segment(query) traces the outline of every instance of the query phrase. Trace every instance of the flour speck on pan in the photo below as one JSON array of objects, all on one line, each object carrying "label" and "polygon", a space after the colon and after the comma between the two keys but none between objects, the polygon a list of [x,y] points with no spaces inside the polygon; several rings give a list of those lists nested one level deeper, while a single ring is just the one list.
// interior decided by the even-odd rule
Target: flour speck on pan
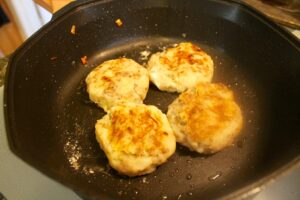
[{"label": "flour speck on pan", "polygon": [[151,53],[150,51],[146,50],[142,51],[140,53],[140,60],[144,61],[148,60],[148,58]]},{"label": "flour speck on pan", "polygon": [[81,166],[80,165],[79,160],[80,160],[82,155],[81,153],[81,149],[78,145],[78,141],[71,138],[68,138],[68,140],[65,144],[64,149],[64,151],[67,156],[67,158],[69,162],[71,167],[75,170],[79,170]]},{"label": "flour speck on pan", "polygon": [[76,122],[75,121],[74,127],[75,127],[74,131],[66,131],[65,133],[67,136],[64,146],[64,152],[67,157],[67,158],[72,169],[77,170],[78,170],[82,167],[80,163],[80,161],[82,158],[82,147],[81,147],[78,139],[80,138],[78,137],[84,134],[84,131],[80,125]]}]

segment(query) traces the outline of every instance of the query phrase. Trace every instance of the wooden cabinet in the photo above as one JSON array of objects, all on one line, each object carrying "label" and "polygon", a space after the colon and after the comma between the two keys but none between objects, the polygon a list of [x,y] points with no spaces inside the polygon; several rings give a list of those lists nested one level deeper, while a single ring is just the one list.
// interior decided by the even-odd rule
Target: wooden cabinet
[{"label": "wooden cabinet", "polygon": [[74,0],[34,0],[35,2],[49,11],[53,13],[55,12],[64,6]]},{"label": "wooden cabinet", "polygon": [[19,45],[23,42],[12,15],[6,4],[3,0],[0,0],[0,5],[2,9],[10,20],[10,22],[0,26],[0,57],[11,54]]}]

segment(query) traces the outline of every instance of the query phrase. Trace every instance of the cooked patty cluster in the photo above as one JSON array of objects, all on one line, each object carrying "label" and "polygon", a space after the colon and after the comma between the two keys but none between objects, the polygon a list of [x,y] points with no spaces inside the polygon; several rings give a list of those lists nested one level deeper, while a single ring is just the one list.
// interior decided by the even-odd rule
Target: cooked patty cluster
[{"label": "cooked patty cluster", "polygon": [[[120,173],[129,176],[137,176],[153,172],[157,166],[165,162],[175,152],[176,141],[194,151],[207,154],[216,152],[230,145],[240,132],[243,122],[242,113],[234,98],[233,92],[221,84],[210,83],[213,76],[213,61],[209,55],[192,43],[181,43],[176,46],[154,54],[150,58],[147,65],[147,69],[130,59],[122,58],[106,61],[90,72],[86,79],[87,89],[90,99],[104,109],[107,113],[102,119],[98,120],[95,126],[97,140],[108,158],[110,165]],[[169,106],[167,116],[156,107],[142,104],[149,87],[149,78],[161,90],[169,92],[178,92],[182,94]]]},{"label": "cooked patty cluster", "polygon": [[95,128],[96,128],[96,138],[108,158],[110,165],[115,169],[121,173],[130,176],[134,176],[141,175],[153,172],[157,166],[163,163],[175,152],[176,144],[176,140],[173,133],[166,116],[159,109],[154,106],[149,106],[141,104],[125,104],[113,107],[102,119],[97,121]]}]

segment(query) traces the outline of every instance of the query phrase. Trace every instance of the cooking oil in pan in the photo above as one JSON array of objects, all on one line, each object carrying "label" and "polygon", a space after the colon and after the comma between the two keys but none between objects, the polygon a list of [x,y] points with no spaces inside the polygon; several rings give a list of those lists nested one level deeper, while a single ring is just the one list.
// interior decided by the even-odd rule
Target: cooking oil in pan
[{"label": "cooking oil in pan", "polygon": [[210,181],[214,181],[221,177],[223,173],[221,171],[217,171],[214,175],[209,176],[208,179]]},{"label": "cooking oil in pan", "polygon": [[[233,172],[237,170],[247,172],[250,161],[252,166],[255,166],[255,160],[249,160],[249,155],[252,151],[253,147],[259,145],[257,142],[259,135],[257,131],[259,127],[258,109],[257,99],[258,95],[254,91],[252,82],[247,79],[242,70],[243,66],[221,49],[208,46],[204,42],[199,44],[200,47],[213,57],[215,65],[215,74],[212,82],[222,82],[233,90],[237,101],[241,107],[243,114],[245,123],[241,135],[236,141],[234,145],[220,152],[210,156],[204,156],[190,151],[186,148],[178,144],[176,152],[168,162],[159,167],[156,171],[149,175],[141,177],[131,178],[121,176],[113,170],[107,167],[107,160],[95,139],[94,130],[94,125],[97,119],[100,119],[105,113],[89,100],[84,83],[84,78],[88,72],[88,68],[84,68],[85,72],[82,76],[82,79],[74,89],[73,94],[67,95],[70,103],[65,108],[65,113],[61,113],[59,121],[61,123],[59,127],[64,132],[63,140],[66,147],[65,151],[66,159],[72,159],[74,156],[76,162],[70,162],[70,168],[78,173],[78,175],[83,174],[94,179],[89,179],[100,188],[102,184],[114,185],[118,192],[118,195],[126,199],[127,195],[137,197],[137,199],[144,198],[147,193],[151,193],[151,188],[155,188],[158,194],[163,194],[161,198],[170,199],[187,197],[193,195],[193,191],[185,192],[191,190],[195,190],[199,187],[209,184],[212,188],[225,177],[227,181],[234,181],[239,178]],[[130,42],[123,46],[113,55],[109,55],[109,59],[124,56],[135,59],[142,64],[145,63],[152,53],[162,50],[179,42],[179,39],[154,38],[153,41],[150,37],[149,40],[140,42],[140,45],[130,45]],[[179,95],[175,93],[160,92],[155,86],[151,85],[149,91],[145,100],[145,104],[151,104],[156,106],[166,113],[168,105]],[[94,56],[98,59],[89,58],[95,66],[108,58]],[[177,197],[169,196],[174,188],[179,191]],[[197,170],[197,174],[189,173]],[[75,156],[78,152],[80,156]],[[77,127],[73,125],[77,123]]]}]

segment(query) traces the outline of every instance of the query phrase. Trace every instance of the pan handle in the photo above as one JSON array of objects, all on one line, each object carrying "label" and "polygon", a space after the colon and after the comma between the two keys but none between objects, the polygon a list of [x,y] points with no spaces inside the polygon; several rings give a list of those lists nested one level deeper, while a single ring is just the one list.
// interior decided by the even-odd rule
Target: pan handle
[{"label": "pan handle", "polygon": [[0,200],[6,200],[5,196],[0,192]]},{"label": "pan handle", "polygon": [[7,200],[1,192],[0,193],[0,200]]}]

